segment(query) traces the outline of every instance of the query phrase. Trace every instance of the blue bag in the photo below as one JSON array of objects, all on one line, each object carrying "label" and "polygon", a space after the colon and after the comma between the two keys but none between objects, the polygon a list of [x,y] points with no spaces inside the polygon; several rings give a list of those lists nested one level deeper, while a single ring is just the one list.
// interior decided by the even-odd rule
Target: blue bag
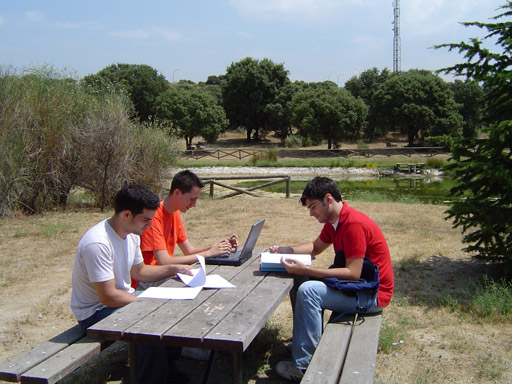
[{"label": "blue bag", "polygon": [[[372,305],[377,295],[380,283],[379,282],[379,269],[367,256],[363,261],[363,265],[360,280],[342,280],[335,278],[323,278],[322,280],[328,287],[339,290],[350,296],[357,296],[357,293],[364,290],[370,293],[371,298],[368,302],[362,306],[358,305],[354,308],[350,309],[336,317],[338,318],[349,312],[356,311],[359,313],[365,313]],[[340,255],[336,254],[335,263],[328,268],[339,268],[341,263],[339,263]],[[343,262],[344,260],[344,254],[343,256]]]}]

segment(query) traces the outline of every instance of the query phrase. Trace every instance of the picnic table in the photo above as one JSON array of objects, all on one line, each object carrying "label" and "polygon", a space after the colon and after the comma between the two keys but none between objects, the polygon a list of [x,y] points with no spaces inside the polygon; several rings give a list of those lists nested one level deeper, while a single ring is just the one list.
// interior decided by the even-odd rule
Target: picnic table
[{"label": "picnic table", "polygon": [[[94,339],[130,342],[130,362],[132,380],[136,380],[135,355],[135,344],[140,343],[197,348],[202,348],[212,350],[206,371],[202,382],[209,383],[217,351],[230,351],[233,355],[233,383],[240,383],[242,378],[242,354],[264,326],[268,319],[292,287],[294,281],[289,275],[272,272],[260,272],[259,267],[259,256],[263,249],[254,249],[252,258],[239,267],[206,265],[207,274],[218,274],[236,286],[234,289],[203,289],[194,300],[169,300],[141,298],[117,311],[88,329],[88,336]],[[176,287],[184,285],[174,279],[169,279],[160,286]]]}]

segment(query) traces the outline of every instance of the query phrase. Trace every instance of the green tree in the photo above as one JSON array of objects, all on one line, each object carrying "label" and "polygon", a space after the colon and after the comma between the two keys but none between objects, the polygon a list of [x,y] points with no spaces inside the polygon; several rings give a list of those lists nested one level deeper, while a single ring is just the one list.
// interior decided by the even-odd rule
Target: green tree
[{"label": "green tree", "polygon": [[256,60],[248,57],[238,62],[231,64],[227,69],[225,77],[221,83],[223,99],[223,105],[232,128],[243,127],[247,132],[247,141],[251,141],[252,135],[257,141],[261,133],[265,134],[274,129],[275,125],[281,126],[284,106],[280,104],[280,97],[282,89],[289,83],[288,73],[283,64],[274,64],[270,59]]},{"label": "green tree", "polygon": [[454,95],[454,99],[457,104],[459,104],[459,112],[463,119],[463,123],[462,136],[467,137],[474,137],[482,126],[482,116],[484,97],[484,91],[481,85],[477,82],[468,80],[464,81],[457,79],[453,83],[449,83],[451,89]]},{"label": "green tree", "polygon": [[201,135],[208,143],[213,143],[217,140],[220,133],[227,128],[228,122],[223,108],[218,104],[216,99],[205,89],[196,85],[182,84],[172,85],[166,92],[161,95],[157,101],[157,117],[163,121],[168,122],[175,129],[178,136],[185,138],[187,148],[191,147],[193,138]]},{"label": "green tree", "polygon": [[344,89],[338,87],[333,82],[327,81],[326,82],[303,85],[303,89],[295,93],[291,102],[292,122],[298,129],[301,136],[311,139],[314,143],[318,143],[325,139],[328,143],[328,149],[338,146],[341,141],[358,139],[365,124],[368,108],[360,98],[356,98]]},{"label": "green tree", "polygon": [[[500,13],[490,23],[468,22],[463,25],[476,27],[488,31],[483,40],[474,37],[467,42],[440,45],[436,48],[446,47],[464,54],[465,62],[441,70],[447,73],[454,73],[484,84],[486,90],[484,120],[488,127],[485,131],[488,136],[483,138],[457,138],[445,141],[451,142],[452,160],[446,168],[459,184],[451,190],[453,194],[460,197],[468,195],[464,200],[453,203],[448,211],[449,217],[453,219],[454,227],[461,227],[464,234],[464,242],[469,245],[464,249],[469,252],[476,252],[476,257],[485,260],[494,260],[504,262],[506,271],[510,274],[512,270],[512,161],[511,157],[512,151],[512,25],[512,1],[508,0],[500,9]],[[493,52],[484,46],[484,41],[488,39],[496,44],[497,52]]]},{"label": "green tree", "polygon": [[453,95],[447,83],[438,76],[423,70],[410,70],[406,72],[394,74],[380,86],[375,95],[375,101],[379,106],[378,119],[387,126],[388,131],[397,131],[408,136],[408,146],[422,145],[426,137],[446,134],[451,135],[460,135],[462,127],[462,118],[458,111],[458,107],[454,100]]},{"label": "green tree", "polygon": [[117,63],[104,68],[94,75],[85,76],[81,81],[90,86],[103,88],[108,87],[112,84],[124,89],[128,94],[133,104],[136,115],[141,121],[148,121],[151,117],[155,115],[155,104],[157,97],[168,88],[169,84],[163,75],[158,74],[157,70],[148,65],[140,64],[121,64]]},{"label": "green tree", "polygon": [[345,83],[345,87],[353,96],[361,98],[369,108],[367,119],[367,123],[364,132],[364,136],[371,141],[372,141],[386,134],[389,127],[381,123],[380,119],[378,118],[380,111],[380,105],[375,98],[375,94],[381,85],[391,76],[391,72],[386,68],[381,71],[374,67],[374,68],[364,71],[357,77],[354,76]]}]

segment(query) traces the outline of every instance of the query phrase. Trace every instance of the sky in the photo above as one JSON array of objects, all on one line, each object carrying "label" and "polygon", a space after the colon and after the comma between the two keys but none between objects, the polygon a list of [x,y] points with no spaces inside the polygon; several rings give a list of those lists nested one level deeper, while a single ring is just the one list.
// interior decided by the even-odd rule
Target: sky
[{"label": "sky", "polygon": [[[393,0],[81,0],[2,0],[0,7],[0,65],[18,72],[34,66],[48,66],[76,78],[95,73],[112,64],[121,63],[151,65],[169,81],[190,80],[194,82],[206,81],[208,76],[225,74],[227,67],[247,57],[260,60],[265,58],[284,65],[292,81],[317,82],[331,80],[341,86],[349,79],[370,68],[393,69]],[[506,0],[400,0],[401,70],[413,68],[435,70],[464,61],[461,54],[442,49],[431,49],[435,44],[465,42],[472,37],[484,38],[484,31],[474,27],[465,27],[459,22],[474,21],[489,22]]]}]

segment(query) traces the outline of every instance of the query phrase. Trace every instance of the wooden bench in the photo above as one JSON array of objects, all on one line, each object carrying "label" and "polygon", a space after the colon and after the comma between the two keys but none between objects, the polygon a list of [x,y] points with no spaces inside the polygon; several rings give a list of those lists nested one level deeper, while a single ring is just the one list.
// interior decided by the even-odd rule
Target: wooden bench
[{"label": "wooden bench", "polygon": [[426,163],[396,163],[395,169],[400,172],[415,173],[413,174],[420,173],[422,172],[420,171],[424,168],[425,164]]},{"label": "wooden bench", "polygon": [[100,341],[91,339],[85,335],[78,324],[77,325],[56,336],[48,341],[37,346],[22,355],[17,357],[6,363],[0,365],[0,380],[11,382],[32,383],[45,383],[54,384],[98,354],[112,342]]},{"label": "wooden bench", "polygon": [[328,384],[363,384],[374,383],[375,367],[379,337],[382,320],[382,313],[364,315],[346,315],[340,321],[335,323],[331,322],[327,323],[320,341],[301,383]]}]

